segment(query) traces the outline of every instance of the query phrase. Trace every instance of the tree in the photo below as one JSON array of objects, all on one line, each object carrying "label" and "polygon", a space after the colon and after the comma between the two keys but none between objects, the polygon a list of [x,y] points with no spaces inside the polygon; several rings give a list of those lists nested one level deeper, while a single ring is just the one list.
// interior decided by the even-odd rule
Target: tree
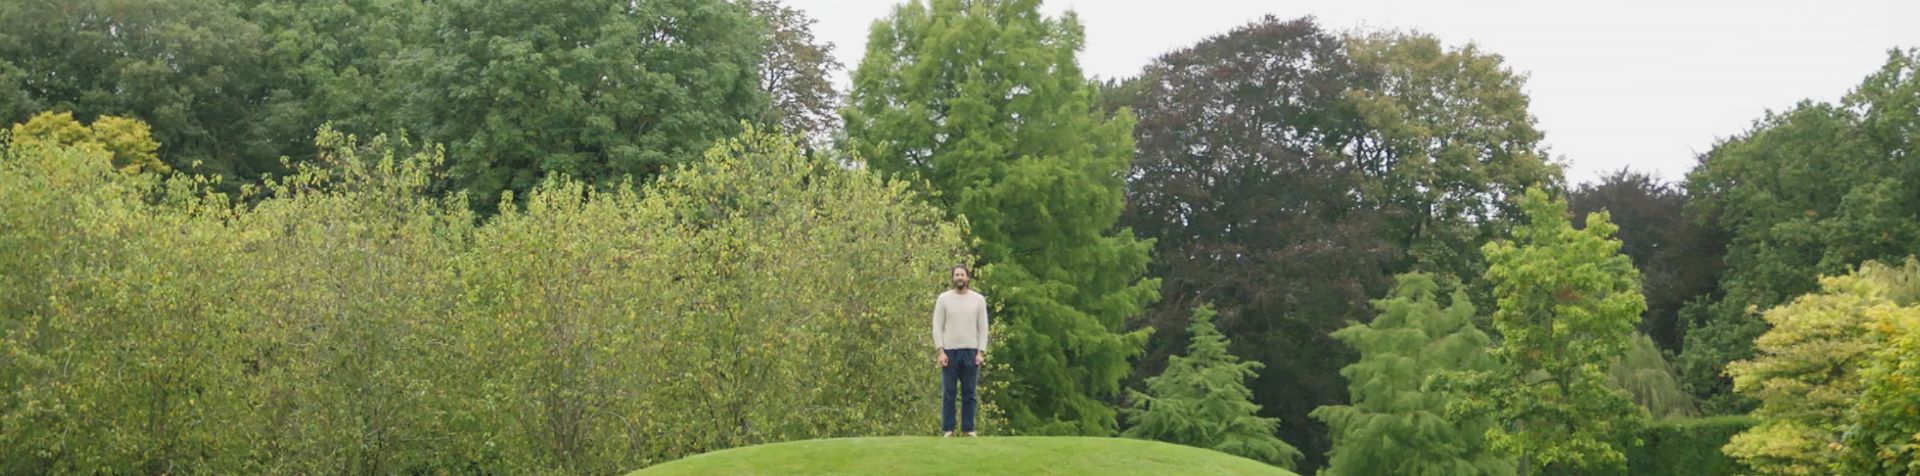
[{"label": "tree", "polygon": [[[1830,474],[1843,471],[1842,454],[1875,455],[1851,458],[1854,469],[1881,468],[1879,454],[1895,454],[1911,435],[1848,431],[1855,426],[1888,428],[1915,421],[1898,403],[1902,397],[1893,397],[1883,389],[1864,399],[1863,366],[1885,371],[1888,367],[1870,364],[1877,350],[1887,351],[1872,329],[1896,333],[1891,324],[1912,319],[1916,312],[1893,299],[1897,295],[1909,304],[1920,295],[1912,283],[1920,264],[1901,269],[1869,262],[1848,275],[1822,278],[1820,291],[1766,311],[1763,316],[1772,327],[1755,342],[1757,357],[1728,364],[1735,390],[1760,402],[1753,414],[1760,419],[1756,426],[1733,437],[1723,450],[1759,474],[1780,475]],[[1878,415],[1891,418],[1869,422],[1861,417]],[[1899,393],[1912,393],[1909,382]],[[1864,414],[1856,414],[1857,409],[1869,410]]]},{"label": "tree", "polygon": [[1130,391],[1131,406],[1125,410],[1130,427],[1123,433],[1123,437],[1156,440],[1209,449],[1257,460],[1290,469],[1301,453],[1273,435],[1279,419],[1256,416],[1259,406],[1250,401],[1252,394],[1244,385],[1243,380],[1256,376],[1261,363],[1243,361],[1227,352],[1228,341],[1210,322],[1216,313],[1204,305],[1195,309],[1191,319],[1189,345],[1185,356],[1173,356],[1166,371],[1147,380],[1147,392]]},{"label": "tree", "polygon": [[191,201],[193,207],[150,204],[150,197],[185,195],[206,185],[180,178],[162,184],[158,174],[127,174],[116,169],[98,148],[54,143],[0,145],[0,474],[93,473],[248,473],[244,454],[254,447],[239,430],[257,422],[244,386],[249,380],[239,363],[248,353],[237,337],[248,328],[224,301],[243,280],[224,272],[244,264],[220,220],[231,215],[219,201]]},{"label": "tree", "polygon": [[[1541,144],[1544,134],[1535,127],[1524,89],[1525,76],[1512,71],[1500,56],[1485,52],[1473,44],[1450,48],[1431,35],[1414,32],[1381,32],[1346,37],[1347,53],[1368,79],[1367,86],[1346,94],[1367,127],[1366,134],[1349,146],[1356,163],[1352,166],[1370,178],[1359,194],[1386,212],[1386,224],[1394,243],[1406,252],[1406,270],[1420,270],[1471,285],[1486,265],[1473,250],[1499,235],[1507,223],[1521,218],[1514,199],[1528,188],[1562,189],[1561,168],[1549,162]],[[1484,295],[1485,290],[1469,288],[1471,294]]]},{"label": "tree", "polygon": [[1912,363],[1920,361],[1920,261],[1910,256],[1902,267],[1881,266],[1874,263],[1865,264],[1857,273],[1880,284],[1882,295],[1900,307],[1870,314],[1867,322],[1875,348],[1865,358],[1865,365],[1859,370],[1863,392],[1855,404],[1851,425],[1843,431],[1840,470],[1850,474],[1913,474],[1920,471],[1920,410],[1920,392],[1915,392],[1915,383],[1920,381],[1920,367]]},{"label": "tree", "polygon": [[1697,405],[1691,394],[1685,390],[1667,359],[1650,337],[1644,334],[1635,333],[1628,348],[1608,367],[1607,376],[1609,384],[1628,393],[1634,403],[1646,411],[1649,416],[1655,419],[1667,419],[1690,418],[1698,415]]},{"label": "tree", "polygon": [[1319,406],[1344,404],[1347,392],[1338,370],[1353,360],[1352,351],[1328,335],[1348,323],[1367,320],[1369,298],[1386,294],[1395,273],[1423,269],[1446,289],[1467,287],[1476,300],[1485,301],[1478,253],[1467,253],[1497,234],[1514,215],[1505,197],[1529,185],[1556,183],[1559,171],[1545,163],[1518,76],[1498,58],[1470,46],[1449,48],[1428,35],[1395,33],[1344,37],[1323,30],[1310,19],[1283,20],[1267,17],[1162,56],[1132,78],[1109,86],[1102,107],[1117,114],[1123,108],[1139,118],[1123,223],[1156,243],[1149,274],[1162,278],[1162,302],[1134,324],[1157,330],[1135,378],[1153,375],[1182,346],[1187,308],[1204,301],[1218,306],[1220,331],[1233,338],[1235,354],[1267,365],[1252,387],[1265,415],[1282,418],[1282,437],[1304,450],[1303,469],[1319,468],[1330,445],[1325,425],[1307,415]]},{"label": "tree", "polygon": [[0,125],[23,122],[40,112],[71,112],[83,121],[110,115],[138,120],[150,125],[153,138],[161,145],[157,154],[172,168],[233,179],[280,171],[278,157],[309,143],[314,125],[285,130],[266,117],[297,102],[277,92],[275,64],[262,57],[266,47],[261,29],[243,16],[237,3],[223,0],[30,0],[0,3],[0,65]]},{"label": "tree", "polygon": [[1637,328],[1655,341],[1659,350],[1679,353],[1685,328],[1680,312],[1691,300],[1712,298],[1721,272],[1721,255],[1725,252],[1725,231],[1700,225],[1685,212],[1688,200],[1685,189],[1641,172],[1622,169],[1602,177],[1598,182],[1582,184],[1569,192],[1567,198],[1576,226],[1584,226],[1582,219],[1587,214],[1605,209],[1619,229],[1618,238],[1622,242],[1621,253],[1630,257],[1643,276],[1643,290],[1649,308]]},{"label": "tree", "polygon": [[68,113],[40,113],[23,123],[14,125],[10,128],[12,144],[17,147],[44,146],[70,147],[106,155],[117,170],[128,173],[151,172],[163,173],[171,170],[154,155],[160,145],[152,139],[147,125],[137,120],[114,116],[102,116],[90,126],[83,126]]},{"label": "tree", "polygon": [[1724,295],[1704,310],[1688,331],[1679,363],[1689,384],[1713,412],[1744,412],[1754,403],[1737,397],[1723,373],[1727,363],[1754,357],[1754,339],[1767,330],[1759,312],[1816,288],[1816,276],[1840,274],[1863,261],[1900,259],[1920,247],[1920,186],[1920,164],[1900,158],[1920,155],[1920,142],[1913,139],[1920,115],[1914,112],[1920,105],[1920,49],[1890,51],[1888,62],[1837,104],[1804,102],[1787,111],[1768,114],[1745,133],[1714,146],[1688,175],[1689,209],[1709,226],[1729,231],[1725,274],[1719,285]]},{"label": "tree", "polygon": [[1360,122],[1349,111],[1341,94],[1361,83],[1338,38],[1306,19],[1284,21],[1268,17],[1158,58],[1135,77],[1110,87],[1103,101],[1107,110],[1137,114],[1136,145],[1126,190],[1127,206],[1121,223],[1155,242],[1150,274],[1161,278],[1162,301],[1135,323],[1156,330],[1146,358],[1134,371],[1138,379],[1161,372],[1169,356],[1184,348],[1187,311],[1202,301],[1217,304],[1219,330],[1234,338],[1232,352],[1266,366],[1251,386],[1265,416],[1282,418],[1282,437],[1306,450],[1305,468],[1318,467],[1327,447],[1324,426],[1306,415],[1317,406],[1343,403],[1345,394],[1338,367],[1351,360],[1351,351],[1329,336],[1345,322],[1362,320],[1367,298],[1385,290],[1390,264],[1399,254],[1380,228],[1379,215],[1347,193],[1363,185],[1339,150],[1359,133]]},{"label": "tree", "polygon": [[979,1],[937,0],[905,4],[874,26],[865,59],[854,74],[849,106],[844,112],[848,149],[864,159],[871,169],[918,184],[938,206],[968,221],[977,241],[982,291],[999,300],[996,316],[1006,325],[992,357],[1011,365],[1008,386],[995,397],[1016,431],[1043,434],[1112,434],[1116,423],[1111,403],[1147,335],[1144,331],[1122,332],[1123,323],[1156,298],[1157,280],[1142,279],[1152,244],[1114,226],[1123,206],[1122,186],[1132,145],[1130,114],[1109,118],[1094,109],[1095,88],[1082,76],[1074,58],[1084,38],[1075,16],[1052,20],[1038,13],[1038,0]]},{"label": "tree", "polygon": [[1616,253],[1621,243],[1611,238],[1615,230],[1605,211],[1588,215],[1585,229],[1575,229],[1568,223],[1565,204],[1534,188],[1519,203],[1529,221],[1514,230],[1514,240],[1491,243],[1484,248],[1489,267],[1487,274],[1499,304],[1491,321],[1502,339],[1493,352],[1502,366],[1491,372],[1475,372],[1466,381],[1482,398],[1461,407],[1466,415],[1491,411],[1499,425],[1487,433],[1495,449],[1519,455],[1522,475],[1542,470],[1587,471],[1624,468],[1624,457],[1615,442],[1628,437],[1644,416],[1625,392],[1608,384],[1604,368],[1629,348],[1635,324],[1646,305],[1639,291],[1639,276],[1627,257]]},{"label": "tree", "polygon": [[720,0],[668,0],[637,2],[597,0],[529,0],[513,2],[461,1],[435,3],[407,29],[408,41],[388,66],[380,84],[391,96],[391,112],[375,125],[389,129],[406,128],[428,141],[448,143],[453,181],[470,194],[477,209],[492,209],[501,191],[525,192],[554,172],[604,186],[628,176],[645,180],[675,164],[696,159],[713,141],[737,133],[741,120],[760,117],[767,103],[756,82],[763,29],[737,4]]},{"label": "tree", "polygon": [[771,102],[762,122],[780,126],[785,132],[816,140],[826,138],[838,125],[837,109],[840,104],[840,93],[834,89],[831,75],[844,66],[832,57],[833,43],[816,41],[811,28],[817,22],[804,12],[781,4],[776,0],[749,0],[744,3],[754,20],[764,23],[768,31],[762,51],[759,78],[760,89]]},{"label": "tree", "polygon": [[1355,324],[1333,334],[1360,351],[1361,359],[1341,370],[1350,383],[1352,405],[1325,406],[1315,410],[1312,416],[1328,423],[1335,443],[1324,475],[1422,475],[1435,474],[1494,475],[1513,474],[1516,470],[1514,458],[1488,448],[1483,435],[1495,425],[1486,415],[1460,418],[1447,414],[1447,405],[1462,397],[1428,384],[1430,380],[1452,372],[1489,372],[1498,367],[1488,351],[1492,340],[1473,325],[1475,310],[1464,291],[1456,290],[1446,309],[1434,298],[1439,285],[1429,276],[1415,272],[1398,276],[1398,283],[1388,297],[1372,303],[1380,314],[1369,324]]}]

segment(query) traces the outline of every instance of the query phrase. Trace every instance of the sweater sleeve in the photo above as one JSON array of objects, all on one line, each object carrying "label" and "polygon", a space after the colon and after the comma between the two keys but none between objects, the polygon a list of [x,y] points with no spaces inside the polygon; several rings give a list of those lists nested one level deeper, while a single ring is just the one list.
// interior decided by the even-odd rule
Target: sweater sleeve
[{"label": "sweater sleeve", "polygon": [[988,349],[989,337],[989,329],[988,306],[986,302],[984,296],[982,296],[978,314],[977,325],[977,335],[979,339],[978,349],[981,353],[985,353]]},{"label": "sweater sleeve", "polygon": [[935,349],[944,349],[943,330],[947,318],[944,305],[944,300],[937,298],[935,306],[932,314],[931,333]]}]

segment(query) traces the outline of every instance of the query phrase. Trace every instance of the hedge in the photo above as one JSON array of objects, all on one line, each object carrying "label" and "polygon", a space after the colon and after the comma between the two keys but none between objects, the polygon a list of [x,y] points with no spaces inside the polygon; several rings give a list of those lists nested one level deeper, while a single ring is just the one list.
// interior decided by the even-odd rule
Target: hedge
[{"label": "hedge", "polygon": [[1639,433],[1642,445],[1625,449],[1629,474],[1640,476],[1678,475],[1691,476],[1707,476],[1743,474],[1741,466],[1734,460],[1720,451],[1732,436],[1753,426],[1757,421],[1750,416],[1738,415],[1672,420],[1652,422]]}]

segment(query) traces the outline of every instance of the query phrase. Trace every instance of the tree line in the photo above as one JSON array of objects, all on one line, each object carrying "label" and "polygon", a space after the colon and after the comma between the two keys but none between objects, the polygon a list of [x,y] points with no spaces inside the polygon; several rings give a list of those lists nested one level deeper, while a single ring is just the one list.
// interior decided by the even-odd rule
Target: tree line
[{"label": "tree line", "polygon": [[[1900,50],[1837,104],[1804,102],[1715,145],[1678,184],[1629,171],[1570,186],[1529,113],[1523,78],[1495,53],[1410,31],[1330,32],[1312,20],[1266,17],[1161,56],[1130,78],[1090,80],[1076,64],[1085,36],[1076,15],[1043,16],[1037,0],[907,2],[876,23],[846,92],[826,79],[838,67],[804,13],[772,2],[527,0],[511,2],[91,0],[0,4],[0,118],[13,126],[6,150],[7,352],[1,415],[15,470],[370,472],[457,467],[604,473],[711,449],[805,437],[911,433],[933,394],[918,376],[916,305],[935,293],[942,266],[973,261],[1002,335],[983,381],[989,431],[1046,435],[1128,435],[1214,448],[1293,468],[1343,474],[1531,474],[1622,470],[1643,426],[1701,415],[1755,415],[1761,423],[1724,451],[1755,472],[1909,464],[1906,374],[1896,365],[1827,378],[1798,374],[1794,342],[1828,343],[1832,332],[1801,329],[1797,297],[1852,293],[1869,303],[1832,311],[1856,352],[1817,357],[1836,370],[1907,355],[1912,323],[1897,285],[1899,273],[1863,263],[1898,263],[1920,247],[1920,162],[1915,161],[1920,52]],[[1805,413],[1808,395],[1832,395],[1824,413]],[[321,454],[317,448],[350,442],[358,454]],[[248,439],[224,439],[224,427],[251,428]],[[785,359],[830,359],[820,372]]]}]

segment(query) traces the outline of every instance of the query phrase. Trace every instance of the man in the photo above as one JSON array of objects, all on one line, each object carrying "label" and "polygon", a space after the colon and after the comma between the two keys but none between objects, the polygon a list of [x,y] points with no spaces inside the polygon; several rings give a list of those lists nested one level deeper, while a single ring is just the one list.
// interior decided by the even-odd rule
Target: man
[{"label": "man", "polygon": [[942,386],[941,429],[943,437],[952,437],[955,427],[955,394],[957,389],[962,402],[961,429],[968,437],[976,436],[974,423],[977,409],[976,390],[979,368],[983,364],[988,342],[988,316],[985,298],[979,293],[970,290],[970,271],[963,265],[957,265],[949,269],[952,289],[937,296],[932,317],[932,337],[937,353],[936,359],[942,370]]}]

